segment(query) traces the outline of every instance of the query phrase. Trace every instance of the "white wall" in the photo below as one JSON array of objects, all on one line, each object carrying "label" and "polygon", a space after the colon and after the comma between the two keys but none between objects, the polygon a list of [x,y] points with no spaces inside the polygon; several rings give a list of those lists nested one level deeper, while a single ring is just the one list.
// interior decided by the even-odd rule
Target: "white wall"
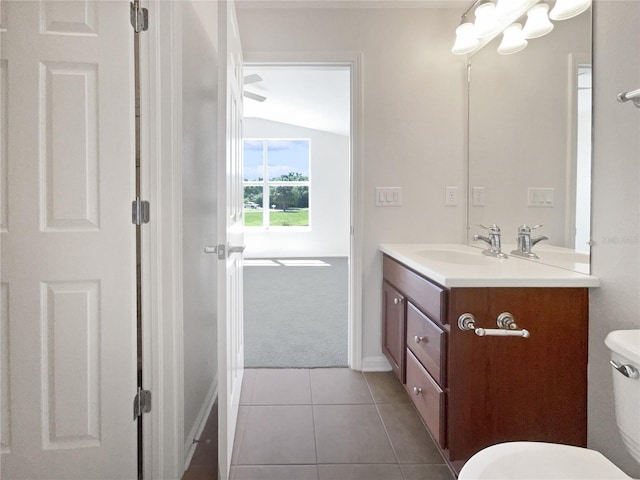
[{"label": "white wall", "polygon": [[588,422],[589,446],[600,451],[634,478],[640,478],[640,465],[626,452],[616,428],[612,387],[612,372],[608,362],[610,354],[602,342],[609,331],[619,329],[640,328],[640,111],[630,103],[620,104],[615,100],[618,93],[640,88],[640,1],[594,1],[594,132],[593,197],[593,229],[592,272],[601,279],[601,287],[592,290],[590,298],[590,320]]},{"label": "white wall", "polygon": [[347,256],[349,252],[350,200],[349,169],[349,137],[257,118],[245,118],[243,125],[245,138],[297,138],[310,139],[311,143],[310,153],[311,157],[310,173],[311,179],[310,195],[311,229],[304,231],[260,230],[249,228],[245,229],[245,242],[247,246],[245,258],[277,257]]},{"label": "white wall", "polygon": [[[455,10],[411,9],[245,9],[240,5],[238,15],[245,55],[249,52],[285,52],[362,53],[363,71],[363,161],[364,221],[362,261],[363,267],[363,332],[362,336],[363,366],[379,365],[381,360],[381,298],[382,258],[377,245],[386,242],[463,242],[465,234],[465,207],[444,207],[445,186],[459,186],[459,203],[464,206],[464,103],[462,93],[465,87],[464,61],[450,54],[452,33],[459,21],[460,12]],[[375,207],[375,186],[399,186],[403,188],[403,206],[399,208]]]},{"label": "white wall", "polygon": [[217,366],[216,343],[216,256],[204,254],[204,246],[216,241],[215,216],[211,214],[216,211],[215,176],[216,129],[217,107],[216,99],[217,91],[217,6],[215,2],[189,2],[182,2],[182,89],[183,221],[183,276],[184,384],[184,426],[185,454],[187,455],[215,391]]}]

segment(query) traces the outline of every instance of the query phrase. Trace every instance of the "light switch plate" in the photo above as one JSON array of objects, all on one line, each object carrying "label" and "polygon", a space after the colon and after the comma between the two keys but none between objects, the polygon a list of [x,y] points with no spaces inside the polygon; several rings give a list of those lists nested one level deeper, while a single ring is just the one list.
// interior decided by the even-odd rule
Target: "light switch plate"
[{"label": "light switch plate", "polygon": [[554,188],[547,188],[529,187],[527,190],[527,206],[531,207],[546,208],[550,208],[554,207]]},{"label": "light switch plate", "polygon": [[394,207],[398,207],[402,205],[402,187],[376,187],[375,192],[375,206]]}]

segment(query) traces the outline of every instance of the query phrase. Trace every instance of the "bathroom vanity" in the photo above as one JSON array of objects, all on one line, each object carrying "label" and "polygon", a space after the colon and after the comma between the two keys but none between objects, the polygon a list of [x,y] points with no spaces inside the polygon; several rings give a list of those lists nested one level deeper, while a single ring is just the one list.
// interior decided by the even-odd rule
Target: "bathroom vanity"
[{"label": "bathroom vanity", "polygon": [[516,258],[502,260],[483,256],[479,249],[462,245],[383,245],[383,350],[396,374],[407,390],[424,422],[456,473],[468,458],[483,448],[500,442],[522,440],[553,442],[586,447],[587,435],[587,404],[588,289],[599,285],[596,277]]}]

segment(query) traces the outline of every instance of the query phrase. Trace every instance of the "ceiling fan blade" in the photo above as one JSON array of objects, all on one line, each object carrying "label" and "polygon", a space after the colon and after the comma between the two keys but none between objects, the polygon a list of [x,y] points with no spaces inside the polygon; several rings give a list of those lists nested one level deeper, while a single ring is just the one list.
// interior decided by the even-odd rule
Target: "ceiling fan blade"
[{"label": "ceiling fan blade", "polygon": [[244,85],[255,83],[262,81],[263,79],[260,75],[256,74],[251,74],[246,76],[245,76],[243,80]]},{"label": "ceiling fan blade", "polygon": [[243,92],[243,93],[245,97],[260,102],[264,102],[266,99],[266,97],[261,95],[246,91]]}]

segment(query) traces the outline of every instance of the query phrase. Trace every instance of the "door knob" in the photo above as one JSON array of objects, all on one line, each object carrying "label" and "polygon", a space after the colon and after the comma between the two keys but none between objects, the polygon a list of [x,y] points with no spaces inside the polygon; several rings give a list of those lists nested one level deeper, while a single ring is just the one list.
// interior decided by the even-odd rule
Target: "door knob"
[{"label": "door knob", "polygon": [[228,251],[229,254],[234,253],[243,253],[246,248],[246,245],[241,245],[243,246],[229,246]]}]

